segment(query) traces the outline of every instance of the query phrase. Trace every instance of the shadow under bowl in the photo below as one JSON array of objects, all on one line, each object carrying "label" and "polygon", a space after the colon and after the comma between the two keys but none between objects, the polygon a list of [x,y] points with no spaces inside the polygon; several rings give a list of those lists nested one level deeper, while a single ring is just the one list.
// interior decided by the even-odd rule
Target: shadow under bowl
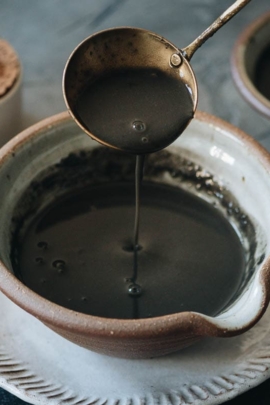
[{"label": "shadow under bowl", "polygon": [[[205,176],[199,188],[189,178],[178,186],[182,186],[192,193],[214,205],[232,224],[238,233],[249,259],[239,287],[232,302],[219,314],[213,317],[193,312],[185,312],[150,318],[129,320],[123,319],[111,319],[88,315],[68,309],[49,301],[33,291],[25,285],[14,275],[11,257],[13,220],[19,202],[23,194],[43,172],[77,151],[90,151],[101,146],[84,134],[66,112],[47,119],[22,132],[0,150],[0,187],[1,191],[0,212],[0,290],[14,302],[60,335],[85,348],[108,355],[127,358],[147,358],[160,356],[177,351],[206,336],[221,337],[229,337],[242,333],[250,328],[260,319],[268,305],[270,293],[270,216],[269,212],[270,190],[270,155],[250,137],[228,123],[209,115],[198,112],[184,134],[167,149],[201,168],[199,173],[212,173],[213,184],[219,184],[219,190],[228,191],[234,198],[235,216],[228,214],[228,208],[220,193],[209,185],[209,176]],[[245,213],[254,229],[252,241],[243,230],[240,213]],[[166,174],[163,180],[174,186],[175,179]]]},{"label": "shadow under bowl", "polygon": [[270,12],[267,12],[249,25],[246,28],[241,34],[236,42],[232,53],[231,64],[233,78],[237,87],[242,95],[251,106],[268,118],[270,118],[270,31]]}]

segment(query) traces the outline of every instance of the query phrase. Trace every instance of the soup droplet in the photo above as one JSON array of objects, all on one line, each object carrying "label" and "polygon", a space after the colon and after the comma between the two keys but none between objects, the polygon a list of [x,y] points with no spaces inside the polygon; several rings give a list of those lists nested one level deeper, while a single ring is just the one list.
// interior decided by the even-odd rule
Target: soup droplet
[{"label": "soup droplet", "polygon": [[57,260],[56,260],[52,263],[53,267],[57,269],[59,273],[63,273],[65,269],[66,265],[65,261],[59,259]]},{"label": "soup droplet", "polygon": [[142,294],[142,290],[141,286],[135,283],[131,284],[128,288],[128,292],[130,296],[134,297],[138,297]]},{"label": "soup droplet", "polygon": [[46,250],[48,247],[48,243],[44,241],[41,241],[37,243],[37,247],[41,249]]},{"label": "soup droplet", "polygon": [[131,253],[134,253],[135,250],[138,251],[142,250],[142,246],[140,245],[136,245],[136,247],[134,247],[134,244],[130,244],[132,243],[128,244],[127,244],[122,247],[123,251]]},{"label": "soup droplet", "polygon": [[144,122],[139,120],[137,120],[133,122],[132,126],[135,131],[140,132],[144,132],[146,130],[146,126]]}]

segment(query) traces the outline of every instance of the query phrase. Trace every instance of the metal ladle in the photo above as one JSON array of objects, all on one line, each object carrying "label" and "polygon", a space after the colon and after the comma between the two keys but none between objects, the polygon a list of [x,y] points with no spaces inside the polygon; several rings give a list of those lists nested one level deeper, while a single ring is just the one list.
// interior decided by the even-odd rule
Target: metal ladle
[{"label": "metal ladle", "polygon": [[[123,27],[102,31],[91,36],[78,45],[69,58],[64,71],[63,82],[63,91],[66,104],[71,115],[80,127],[91,137],[102,144],[123,151],[138,154],[150,153],[164,148],[174,141],[184,130],[192,119],[197,106],[198,92],[196,78],[189,62],[197,49],[209,38],[252,0],[236,0],[218,19],[187,47],[180,49],[164,38],[152,32],[137,28]],[[155,111],[156,120],[151,122],[150,126],[152,131],[148,134],[148,117],[142,119],[141,115],[145,115],[145,109],[136,98],[137,94],[135,88],[134,99],[121,101],[116,93],[115,97],[106,90],[99,102],[93,104],[95,108],[87,110],[87,123],[82,117],[78,108],[78,101],[87,88],[90,95],[91,95],[93,85],[120,71],[118,79],[128,72],[137,72],[137,77],[140,72],[149,72],[149,80],[156,78],[157,87],[159,75],[165,75],[168,80],[180,86],[184,86],[191,103],[191,108],[185,111],[185,100],[177,100],[176,110],[171,108],[166,91],[150,101],[149,111]],[[134,105],[135,110],[133,119],[124,116],[125,107],[130,107],[131,111]],[[108,102],[114,109],[110,116],[107,110]],[[103,123],[113,120],[102,132]],[[123,114],[118,117],[118,112],[123,108]],[[99,126],[94,125],[94,120],[98,120]],[[120,130],[123,121],[124,134]],[[131,105],[121,106],[121,103]],[[125,97],[127,92],[123,91]],[[115,129],[114,121],[117,125]],[[136,81],[138,90],[139,85]]]}]

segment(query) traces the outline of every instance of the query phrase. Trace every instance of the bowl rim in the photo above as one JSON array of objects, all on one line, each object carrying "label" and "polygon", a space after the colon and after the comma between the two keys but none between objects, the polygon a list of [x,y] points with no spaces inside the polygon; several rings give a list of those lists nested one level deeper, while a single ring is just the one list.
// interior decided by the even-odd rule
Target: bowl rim
[{"label": "bowl rim", "polygon": [[[209,317],[199,313],[191,312],[184,312],[152,318],[133,320],[128,320],[98,317],[77,312],[58,305],[40,296],[26,286],[9,271],[0,260],[0,290],[18,306],[52,328],[56,328],[66,332],[101,338],[126,339],[146,339],[154,335],[171,334],[187,332],[197,336],[233,336],[243,332],[251,327],[259,320],[266,310],[270,297],[270,255],[264,262],[259,275],[259,280],[262,290],[262,297],[259,310],[252,319],[245,323],[222,326],[215,322],[215,317]],[[72,121],[67,111],[43,120],[26,129],[12,139],[0,149],[0,168],[7,161],[11,159],[24,143],[31,142],[32,138],[47,130]],[[270,173],[270,154],[255,140],[238,128],[216,117],[204,112],[197,111],[194,118],[200,122],[205,123],[222,131],[230,132],[238,140],[245,143],[257,158],[266,171]]]},{"label": "bowl rim", "polygon": [[247,102],[256,110],[268,118],[270,118],[270,100],[264,96],[259,92],[250,79],[247,73],[245,63],[245,51],[255,33],[259,31],[263,27],[268,24],[270,25],[270,11],[265,13],[246,26],[246,27],[238,37],[234,45],[231,56],[231,70],[234,81],[240,93]]}]

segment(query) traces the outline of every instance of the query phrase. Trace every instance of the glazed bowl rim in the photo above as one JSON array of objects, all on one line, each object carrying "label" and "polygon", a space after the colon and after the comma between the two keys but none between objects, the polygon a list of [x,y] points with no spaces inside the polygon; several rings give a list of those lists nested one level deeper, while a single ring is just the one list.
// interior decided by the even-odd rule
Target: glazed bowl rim
[{"label": "glazed bowl rim", "polygon": [[[174,333],[186,331],[191,332],[198,336],[231,336],[236,335],[248,329],[256,323],[266,310],[270,296],[270,256],[264,262],[263,266],[259,270],[259,280],[262,290],[262,298],[259,311],[248,322],[237,325],[228,324],[226,328],[215,322],[215,317],[210,317],[196,312],[185,312],[145,319],[133,320],[103,318],[73,311],[56,304],[42,297],[23,284],[6,268],[0,260],[0,290],[16,304],[52,328],[62,329],[71,333],[79,333],[86,336],[109,337],[116,339],[134,338],[138,336],[142,338],[147,338],[164,330],[168,333]],[[47,130],[72,120],[67,111],[43,120],[26,129],[11,140],[0,150],[0,170],[5,161],[10,159],[23,144]],[[252,150],[266,171],[270,173],[270,154],[252,138],[239,129],[219,118],[203,112],[197,111],[195,117],[197,121],[206,123],[210,126],[232,133],[235,138],[244,143]]]},{"label": "glazed bowl rim", "polygon": [[[268,24],[270,25],[270,11],[265,13],[246,26],[246,27],[239,36],[233,48],[231,59],[231,66],[232,76],[237,87],[242,96],[250,105],[266,117],[270,118],[270,100],[263,95],[255,86],[249,77],[246,69],[245,58],[245,51],[248,46],[251,39],[261,28]],[[270,46],[270,39],[269,44]]]}]

